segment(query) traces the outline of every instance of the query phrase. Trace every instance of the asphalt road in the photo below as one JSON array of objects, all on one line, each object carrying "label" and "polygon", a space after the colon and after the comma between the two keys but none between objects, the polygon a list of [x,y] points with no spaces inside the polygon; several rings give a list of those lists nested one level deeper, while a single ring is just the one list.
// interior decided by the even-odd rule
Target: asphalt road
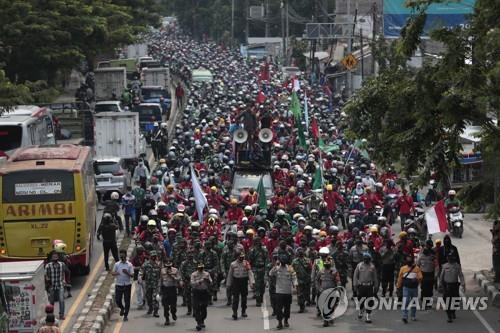
[{"label": "asphalt road", "polygon": [[[393,311],[383,310],[374,312],[372,324],[367,324],[357,319],[354,302],[350,301],[348,310],[345,314],[336,320],[333,327],[323,328],[321,319],[316,318],[315,308],[308,308],[307,313],[299,314],[297,305],[293,304],[290,322],[291,327],[285,330],[300,332],[305,332],[311,330],[318,331],[357,332],[393,332],[402,330],[406,333],[439,332],[452,331],[456,333],[464,332],[472,332],[476,333],[485,332],[491,333],[500,331],[500,309],[488,307],[485,311],[459,311],[455,323],[447,323],[446,314],[442,311],[431,310],[417,312],[417,322],[411,322],[406,325],[402,323],[400,311]],[[460,239],[453,239],[453,243],[457,246],[460,251],[464,273],[467,281],[467,296],[481,296],[480,290],[472,278],[473,271],[491,267],[491,246],[489,240],[489,231],[490,225],[477,215],[466,215],[464,238]],[[206,332],[227,332],[250,333],[263,332],[276,329],[277,321],[270,315],[271,311],[268,298],[262,307],[256,307],[254,300],[249,299],[248,318],[235,321],[231,318],[232,311],[230,307],[225,306],[225,289],[219,295],[219,301],[208,309],[208,317],[206,323]],[[132,333],[144,331],[149,333],[162,332],[196,332],[194,319],[185,315],[186,307],[178,307],[178,319],[176,323],[167,327],[163,326],[164,317],[156,318],[146,315],[146,310],[137,310],[133,294],[132,301],[132,306],[128,322],[122,322],[116,310],[104,332],[109,333]],[[443,235],[435,235],[434,239],[442,238]]]}]

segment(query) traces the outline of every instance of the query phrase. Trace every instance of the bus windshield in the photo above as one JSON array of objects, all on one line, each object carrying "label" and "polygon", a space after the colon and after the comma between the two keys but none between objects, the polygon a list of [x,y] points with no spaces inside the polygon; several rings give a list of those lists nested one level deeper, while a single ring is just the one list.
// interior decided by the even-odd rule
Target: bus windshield
[{"label": "bus windshield", "polygon": [[16,149],[21,146],[22,138],[22,126],[16,125],[0,125],[0,150],[6,151]]},{"label": "bus windshield", "polygon": [[2,193],[2,203],[25,203],[46,202],[75,201],[75,192],[73,174],[72,172],[63,170],[38,170],[35,172],[31,171],[18,171],[10,172],[3,176]]}]

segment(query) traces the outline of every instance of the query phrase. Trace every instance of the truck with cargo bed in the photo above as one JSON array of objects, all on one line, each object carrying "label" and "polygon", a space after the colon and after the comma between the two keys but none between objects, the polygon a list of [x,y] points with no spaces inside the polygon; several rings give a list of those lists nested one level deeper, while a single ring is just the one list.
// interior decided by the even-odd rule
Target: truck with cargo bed
[{"label": "truck with cargo bed", "polygon": [[125,88],[127,88],[127,73],[126,68],[122,67],[110,67],[108,68],[103,68],[95,70],[95,97],[96,101],[111,100],[115,100],[119,99]]}]

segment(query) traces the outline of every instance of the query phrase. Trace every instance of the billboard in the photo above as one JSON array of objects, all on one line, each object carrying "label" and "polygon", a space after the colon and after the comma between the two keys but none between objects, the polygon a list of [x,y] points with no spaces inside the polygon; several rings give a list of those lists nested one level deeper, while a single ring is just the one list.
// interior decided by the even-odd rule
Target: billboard
[{"label": "billboard", "polygon": [[[446,27],[454,27],[467,24],[468,20],[468,15],[472,13],[474,8],[475,0],[459,0],[442,3],[435,3],[429,6],[426,12],[427,18],[422,38],[428,37],[430,32],[435,29]],[[406,0],[385,0],[383,5],[384,23],[384,36],[387,38],[398,38],[402,29],[405,26],[407,19],[416,12],[410,7],[405,7]]]}]

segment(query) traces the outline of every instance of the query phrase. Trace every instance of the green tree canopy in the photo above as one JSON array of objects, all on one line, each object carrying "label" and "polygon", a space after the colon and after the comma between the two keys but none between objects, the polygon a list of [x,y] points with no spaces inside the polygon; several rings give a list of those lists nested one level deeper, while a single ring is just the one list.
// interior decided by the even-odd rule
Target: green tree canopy
[{"label": "green tree canopy", "polygon": [[430,37],[444,44],[444,50],[437,58],[425,61],[422,68],[411,68],[407,62],[421,42],[420,37],[426,19],[425,10],[432,0],[413,2],[418,13],[408,21],[400,39],[390,44],[381,41],[374,47],[381,69],[378,76],[368,79],[345,108],[352,120],[350,128],[356,137],[366,138],[373,149],[373,157],[383,165],[397,164],[401,166],[401,171],[408,176],[418,174],[422,184],[429,180],[431,173],[435,172],[446,190],[449,186],[449,173],[452,167],[457,165],[461,150],[460,136],[466,126],[472,124],[482,126],[484,130],[481,150],[487,153],[495,150],[493,146],[500,146],[499,127],[491,120],[499,117],[500,49],[500,7],[495,0],[478,0],[469,27],[461,27],[450,30],[441,29],[433,32]]}]

